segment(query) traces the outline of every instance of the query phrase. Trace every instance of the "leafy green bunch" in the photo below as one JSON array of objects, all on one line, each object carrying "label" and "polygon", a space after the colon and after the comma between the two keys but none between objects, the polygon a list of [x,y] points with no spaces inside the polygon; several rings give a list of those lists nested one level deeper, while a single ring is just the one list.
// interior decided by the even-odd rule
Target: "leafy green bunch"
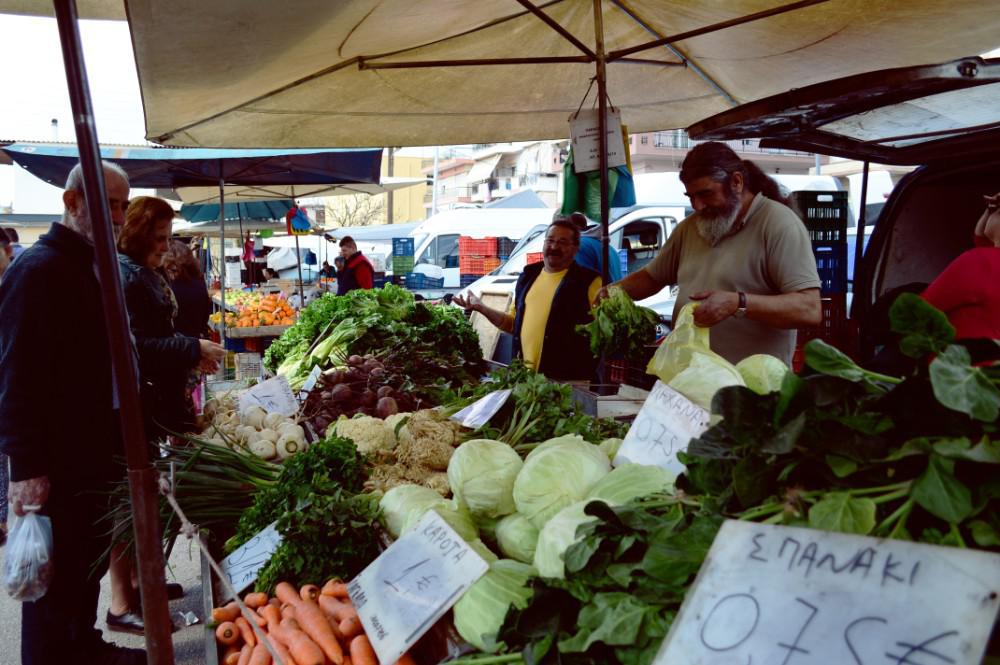
[{"label": "leafy green bunch", "polygon": [[630,361],[642,361],[644,353],[644,346],[654,341],[659,317],[653,310],[638,305],[619,287],[612,287],[609,291],[609,297],[597,304],[591,311],[593,319],[591,323],[576,326],[577,333],[589,335],[591,352],[596,356],[610,357],[620,355]]},{"label": "leafy green bunch", "polygon": [[900,379],[868,371],[834,348],[815,339],[804,348],[809,372],[786,376],[779,392],[759,396],[740,386],[721,389],[713,401],[713,409],[723,419],[690,444],[683,459],[688,469],[678,484],[688,492],[716,496],[727,513],[765,522],[804,525],[829,530],[957,545],[1000,546],[1000,437],[997,419],[1000,414],[1000,366],[973,366],[968,350],[954,339],[954,330],[943,315],[917,296],[904,294],[889,311],[894,331],[901,333],[900,351],[921,361],[912,375]]}]

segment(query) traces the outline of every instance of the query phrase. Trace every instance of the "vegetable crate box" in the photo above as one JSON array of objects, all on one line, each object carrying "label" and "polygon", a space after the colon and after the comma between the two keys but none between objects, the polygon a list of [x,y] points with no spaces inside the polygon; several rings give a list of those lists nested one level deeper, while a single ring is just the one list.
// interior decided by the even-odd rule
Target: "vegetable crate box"
[{"label": "vegetable crate box", "polygon": [[498,243],[496,237],[487,237],[480,239],[464,236],[459,237],[459,256],[497,257],[498,253]]},{"label": "vegetable crate box", "polygon": [[637,415],[650,392],[630,385],[616,385],[612,387],[617,390],[616,394],[608,395],[602,395],[592,389],[596,387],[586,383],[569,382],[572,388],[572,396],[584,414],[599,418],[632,418]]},{"label": "vegetable crate box", "polygon": [[819,339],[839,349],[851,357],[857,358],[857,345],[856,322],[847,318],[846,298],[844,294],[821,298],[822,320],[820,326],[797,329],[796,348],[793,356],[792,367],[797,373],[804,365],[804,347],[807,342],[813,339]]}]

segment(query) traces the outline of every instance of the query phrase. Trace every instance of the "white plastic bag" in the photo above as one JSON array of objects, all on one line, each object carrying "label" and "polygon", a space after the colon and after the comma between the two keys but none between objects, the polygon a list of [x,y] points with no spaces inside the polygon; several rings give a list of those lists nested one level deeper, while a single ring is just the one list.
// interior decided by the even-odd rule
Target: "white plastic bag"
[{"label": "white plastic bag", "polygon": [[16,600],[30,602],[42,598],[47,592],[53,576],[52,548],[53,544],[51,521],[49,517],[39,515],[35,512],[28,512],[24,517],[16,518],[10,531],[3,568],[3,583],[8,594]]}]

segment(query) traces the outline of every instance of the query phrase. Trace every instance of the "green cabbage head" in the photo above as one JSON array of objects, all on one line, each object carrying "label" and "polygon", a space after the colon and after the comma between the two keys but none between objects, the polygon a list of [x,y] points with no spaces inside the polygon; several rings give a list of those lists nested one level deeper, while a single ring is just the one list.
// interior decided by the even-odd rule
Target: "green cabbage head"
[{"label": "green cabbage head", "polygon": [[567,506],[583,499],[594,485],[610,471],[610,462],[606,454],[597,446],[580,439],[576,440],[564,440],[560,443],[546,442],[528,456],[514,483],[513,496],[517,511],[530,520],[540,530],[550,518]]},{"label": "green cabbage head", "polygon": [[532,563],[540,531],[525,517],[519,513],[514,513],[501,519],[496,528],[496,537],[501,553],[510,558],[526,563]]},{"label": "green cabbage head", "polygon": [[449,462],[447,473],[449,482],[456,501],[476,517],[497,517],[513,513],[515,508],[512,492],[515,479],[522,468],[523,461],[516,451],[506,443],[485,439],[477,439],[465,442],[456,449]]},{"label": "green cabbage head", "polygon": [[577,528],[581,525],[596,519],[592,516],[584,514],[584,509],[590,501],[579,501],[566,507],[547,522],[540,532],[534,558],[534,565],[541,577],[564,579],[565,575],[564,553],[577,541]]},{"label": "green cabbage head", "polygon": [[754,354],[740,361],[736,366],[747,387],[760,395],[780,391],[785,375],[791,370],[786,364],[777,358],[768,354]]},{"label": "green cabbage head", "polygon": [[512,605],[518,609],[526,607],[534,593],[528,583],[536,573],[531,566],[515,561],[502,559],[492,563],[485,575],[472,585],[454,606],[454,624],[462,638],[483,652],[494,653],[504,647],[496,639],[508,611]]},{"label": "green cabbage head", "polygon": [[465,541],[470,542],[478,538],[478,533],[469,513],[435,491],[419,485],[400,485],[389,490],[380,501],[383,522],[390,534],[397,538],[418,523],[428,510],[435,510]]},{"label": "green cabbage head", "polygon": [[612,506],[624,505],[633,499],[657,493],[672,491],[676,475],[660,467],[633,463],[626,463],[614,469],[597,483],[587,495],[587,499],[601,500]]}]

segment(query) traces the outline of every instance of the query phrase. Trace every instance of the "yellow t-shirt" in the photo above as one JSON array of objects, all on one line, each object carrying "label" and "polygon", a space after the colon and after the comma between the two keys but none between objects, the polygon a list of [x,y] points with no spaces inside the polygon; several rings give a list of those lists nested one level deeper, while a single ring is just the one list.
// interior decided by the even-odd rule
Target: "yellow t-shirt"
[{"label": "yellow t-shirt", "polygon": [[[525,297],[525,309],[521,331],[521,345],[524,362],[529,367],[535,369],[539,368],[547,322],[556,291],[568,270],[552,273],[542,270]],[[601,287],[601,278],[595,278],[588,290],[588,298],[592,303]]]}]

